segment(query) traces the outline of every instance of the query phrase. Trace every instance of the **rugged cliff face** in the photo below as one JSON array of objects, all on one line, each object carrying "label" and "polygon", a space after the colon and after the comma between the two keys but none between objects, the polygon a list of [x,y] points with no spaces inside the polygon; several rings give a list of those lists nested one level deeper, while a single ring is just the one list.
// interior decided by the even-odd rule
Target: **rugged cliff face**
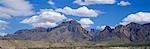
[{"label": "rugged cliff face", "polygon": [[61,23],[59,26],[52,28],[42,28],[28,29],[20,30],[11,35],[7,35],[7,36],[17,38],[15,39],[30,40],[44,40],[54,42],[76,42],[81,41],[79,42],[92,40],[92,35],[87,31],[83,28],[82,28],[80,24],[73,20],[70,21]]},{"label": "rugged cliff face", "polygon": [[[149,33],[150,35],[150,25],[148,24],[140,24],[134,23],[130,23],[130,24],[123,26],[120,28],[118,29],[122,30],[119,32],[122,32],[126,37],[127,38],[131,41],[134,42],[143,42],[150,41],[147,39],[150,39],[149,37],[150,37]],[[116,30],[117,30],[117,29],[116,28]]]},{"label": "rugged cliff face", "polygon": [[59,25],[57,27],[51,28],[39,28],[29,29],[19,30],[13,34],[10,34],[6,36],[8,37],[12,37],[17,39],[28,40],[44,40],[54,42],[84,42],[88,41],[97,42],[104,42],[102,41],[109,42],[115,42],[113,41],[119,42],[123,42],[127,43],[134,42],[138,43],[139,42],[149,42],[150,40],[150,25],[149,23],[145,24],[129,23],[131,24],[123,25],[119,25],[112,29],[111,27],[107,26],[106,26],[104,30],[100,31],[100,30],[91,29],[91,31],[88,31],[81,27],[81,23],[80,25],[77,21],[73,20],[70,20],[72,21],[63,22]]},{"label": "rugged cliff face", "polygon": [[104,27],[106,28],[98,33],[101,34],[97,36],[101,37],[98,39],[103,40],[110,41],[108,40],[116,41],[116,40],[125,42],[129,43],[127,42],[134,42],[138,43],[141,42],[142,43],[149,42],[150,38],[150,24],[141,24],[133,23],[133,22],[129,24],[123,26],[123,25],[116,26],[114,29],[112,29],[108,26]]}]

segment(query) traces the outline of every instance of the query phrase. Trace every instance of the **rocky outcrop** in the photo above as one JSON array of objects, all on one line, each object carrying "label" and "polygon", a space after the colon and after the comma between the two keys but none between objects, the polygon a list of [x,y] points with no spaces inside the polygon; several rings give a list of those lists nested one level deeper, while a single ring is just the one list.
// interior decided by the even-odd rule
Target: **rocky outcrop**
[{"label": "rocky outcrop", "polygon": [[12,37],[16,39],[29,40],[44,40],[54,42],[85,42],[90,41],[94,42],[96,41],[101,42],[105,41],[106,42],[112,42],[116,41],[119,42],[123,42],[127,43],[134,42],[138,43],[139,42],[143,42],[145,43],[150,41],[150,23],[144,24],[131,23],[126,25],[119,25],[114,28],[112,28],[108,26],[106,26],[104,30],[100,31],[101,30],[92,29],[89,31],[88,31],[80,26],[82,25],[80,24],[76,21],[74,20],[70,20],[72,21],[63,22],[59,25],[53,28],[42,28],[26,29],[16,31],[14,34],[9,34],[5,37]]},{"label": "rocky outcrop", "polygon": [[[149,33],[150,35],[150,25],[148,24],[142,24],[132,23],[134,22],[131,23],[124,26],[123,25],[119,26],[118,27],[114,29],[114,33],[121,33],[116,35],[120,36],[119,37],[127,40],[127,39],[133,42],[145,42],[150,41],[146,39],[150,39],[149,37],[150,37]],[[147,37],[146,38],[146,36],[147,36]]]},{"label": "rocky outcrop", "polygon": [[120,25],[116,26],[113,30],[111,27],[107,26],[106,26],[104,30],[100,31],[99,30],[99,35],[95,36],[95,38],[94,39],[101,42],[105,41],[109,42],[109,41],[113,42],[116,41],[128,43],[132,42],[139,43],[147,43],[148,42],[149,44],[150,38],[150,24],[149,23],[147,24],[141,24],[133,23],[133,22],[126,25]]},{"label": "rocky outcrop", "polygon": [[11,35],[7,35],[7,36],[17,38],[15,39],[30,40],[42,40],[54,42],[76,42],[81,41],[79,42],[92,40],[92,35],[87,31],[83,28],[81,26],[79,23],[76,22],[78,21],[72,20],[71,21],[63,22],[58,26],[53,28],[42,28],[28,29],[20,30]]}]

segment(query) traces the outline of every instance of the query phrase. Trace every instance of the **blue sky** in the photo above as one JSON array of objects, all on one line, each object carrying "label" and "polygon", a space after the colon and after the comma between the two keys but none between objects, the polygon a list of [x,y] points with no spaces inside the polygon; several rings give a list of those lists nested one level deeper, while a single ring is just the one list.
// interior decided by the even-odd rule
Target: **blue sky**
[{"label": "blue sky", "polygon": [[[28,29],[33,28],[33,25],[30,25],[30,23],[19,23],[25,19],[30,18],[33,16],[37,15],[39,16],[38,12],[40,12],[42,8],[43,10],[46,9],[56,9],[60,8],[63,9],[65,7],[69,7],[73,9],[77,9],[83,7],[88,7],[86,8],[91,9],[96,11],[100,11],[97,16],[93,17],[79,16],[68,14],[59,11],[56,13],[59,13],[63,15],[65,15],[66,18],[63,19],[71,19],[78,20],[78,21],[83,18],[87,18],[91,20],[89,21],[93,21],[88,23],[90,24],[87,24],[87,22],[82,21],[84,25],[84,23],[91,26],[88,28],[97,28],[99,25],[99,27],[107,25],[110,26],[115,26],[119,24],[123,21],[128,22],[135,22],[139,23],[139,21],[137,19],[134,20],[137,20],[138,21],[133,21],[127,19],[131,19],[132,16],[130,16],[128,15],[133,14],[135,15],[135,17],[133,16],[134,18],[133,17],[132,20],[133,20],[137,17],[141,18],[141,19],[145,19],[142,17],[147,16],[149,19],[150,17],[150,0],[113,0],[117,2],[111,4],[107,3],[104,4],[100,3],[84,5],[76,4],[78,3],[72,3],[76,0],[24,0],[24,2],[29,2],[28,4],[32,5],[32,9],[30,10],[34,11],[34,14],[32,14],[25,16],[17,15],[19,16],[11,15],[12,18],[8,19],[7,20],[2,18],[1,19],[2,16],[0,15],[1,17],[0,18],[1,18],[0,20],[4,21],[8,23],[6,28],[5,29],[1,29],[0,32],[13,33],[18,30],[23,29]],[[131,4],[123,5],[119,4],[120,2],[121,1],[122,1],[130,3]],[[140,22],[142,22],[149,23],[150,21],[142,20],[142,21],[140,20]],[[55,4],[49,4],[48,1],[51,1]],[[141,13],[145,15],[143,16],[137,16],[138,14],[141,15]],[[0,3],[0,7],[3,7],[3,3]],[[4,7],[7,6],[9,5],[4,5]],[[0,24],[0,26],[3,25],[5,24]],[[124,20],[125,18],[128,20]],[[53,18],[52,16],[51,18]]]}]

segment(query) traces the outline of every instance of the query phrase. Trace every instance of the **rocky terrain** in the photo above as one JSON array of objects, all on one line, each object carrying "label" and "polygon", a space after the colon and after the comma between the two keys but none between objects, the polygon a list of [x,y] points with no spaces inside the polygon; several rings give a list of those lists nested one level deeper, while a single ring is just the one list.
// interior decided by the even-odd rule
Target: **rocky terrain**
[{"label": "rocky terrain", "polygon": [[106,26],[104,30],[97,30],[95,29],[87,30],[82,27],[81,24],[74,20],[72,20],[70,21],[62,22],[61,24],[56,27],[52,28],[41,28],[41,27],[30,29],[24,29],[16,31],[14,34],[9,34],[4,36],[0,36],[0,47],[7,49],[25,48],[40,48],[42,47],[47,48],[51,48],[53,49],[54,47],[60,49],[59,47],[66,49],[72,48],[77,49],[88,49],[86,48],[95,49],[149,49],[150,43],[149,45],[150,37],[150,23],[144,24],[131,23],[126,25],[119,25],[114,28],[109,27],[111,26]]},{"label": "rocky terrain", "polygon": [[57,42],[91,42],[108,43],[112,43],[116,42],[121,43],[149,43],[150,39],[150,25],[149,23],[145,24],[141,24],[133,23],[133,22],[129,24],[125,25],[119,25],[114,28],[112,28],[108,26],[106,26],[104,30],[100,30],[92,29],[89,31],[83,28],[82,28],[81,24],[80,24],[76,21],[74,20],[70,20],[72,21],[63,22],[59,25],[57,27],[51,28],[42,28],[38,27],[40,28],[29,29],[25,29],[16,31],[14,34],[9,34],[4,37],[11,37],[15,39],[24,40],[32,40],[39,41],[44,40],[42,41]]}]

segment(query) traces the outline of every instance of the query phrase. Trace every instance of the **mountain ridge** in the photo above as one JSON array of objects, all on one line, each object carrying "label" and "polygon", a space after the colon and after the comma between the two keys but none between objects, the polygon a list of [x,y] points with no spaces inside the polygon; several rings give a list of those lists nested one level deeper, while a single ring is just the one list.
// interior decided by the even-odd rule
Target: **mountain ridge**
[{"label": "mountain ridge", "polygon": [[[134,23],[132,22],[126,25],[120,25],[116,26],[113,30],[111,27],[107,26],[106,26],[104,30],[101,30],[91,29],[91,31],[88,31],[81,26],[81,24],[74,20],[69,21],[63,22],[61,24],[53,28],[39,28],[29,29],[19,30],[17,31],[13,34],[9,34],[4,37],[10,37],[23,40],[44,40],[54,42],[108,42],[113,43],[114,41],[119,42],[117,41],[125,43],[136,42],[134,43],[143,42],[149,42],[150,40],[150,25],[149,23],[145,24],[140,24]],[[93,34],[94,32],[95,34],[95,35]]]}]

